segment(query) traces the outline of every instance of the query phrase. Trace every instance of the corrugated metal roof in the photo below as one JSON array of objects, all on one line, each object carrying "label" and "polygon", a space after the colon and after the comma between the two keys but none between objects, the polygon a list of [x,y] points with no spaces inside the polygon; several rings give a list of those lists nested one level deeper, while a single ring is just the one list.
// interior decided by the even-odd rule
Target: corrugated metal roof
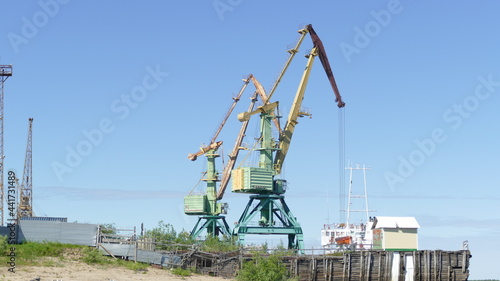
[{"label": "corrugated metal roof", "polygon": [[372,229],[389,228],[420,228],[420,227],[415,217],[379,217],[377,216],[375,221],[376,221]]},{"label": "corrugated metal roof", "polygon": [[41,221],[54,221],[67,222],[67,218],[65,217],[22,217],[21,220]]}]

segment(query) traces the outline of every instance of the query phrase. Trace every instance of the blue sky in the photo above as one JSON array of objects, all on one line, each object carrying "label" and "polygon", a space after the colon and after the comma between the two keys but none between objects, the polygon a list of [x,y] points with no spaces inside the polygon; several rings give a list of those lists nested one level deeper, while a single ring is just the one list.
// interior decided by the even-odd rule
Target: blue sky
[{"label": "blue sky", "polygon": [[[125,1],[112,3],[97,1],[42,0],[19,3],[3,1],[1,11],[0,64],[14,64],[14,75],[5,83],[5,170],[15,170],[20,177],[23,168],[28,118],[33,117],[33,156],[34,206],[36,215],[69,217],[69,221],[115,224],[120,227],[144,226],[151,229],[162,219],[180,229],[190,230],[197,219],[183,215],[183,198],[196,184],[205,167],[204,158],[192,163],[187,156],[209,141],[242,83],[241,78],[251,73],[269,90],[287,56],[286,50],[296,41],[299,27],[311,23],[324,43],[341,93],[346,103],[346,160],[372,167],[367,175],[370,206],[379,216],[415,216],[421,225],[419,243],[421,249],[460,250],[464,240],[468,240],[472,251],[471,278],[499,278],[494,246],[500,235],[498,160],[500,72],[499,4],[495,1],[308,1],[271,1],[218,0],[208,1]],[[331,89],[318,60],[314,66],[303,105],[311,110],[313,119],[300,119],[283,171],[291,189],[285,194],[290,208],[303,226],[307,246],[318,248],[322,224],[339,220],[338,112]],[[302,56],[313,45],[307,37],[275,95],[285,115],[290,105],[306,61]],[[223,201],[230,204],[229,223],[237,221],[248,199],[246,195],[227,193]],[[230,150],[239,127],[235,117],[229,121],[220,137],[225,142],[224,151]],[[256,124],[249,126],[247,142],[251,142],[259,130]],[[243,98],[236,111],[245,111],[249,101]]]}]

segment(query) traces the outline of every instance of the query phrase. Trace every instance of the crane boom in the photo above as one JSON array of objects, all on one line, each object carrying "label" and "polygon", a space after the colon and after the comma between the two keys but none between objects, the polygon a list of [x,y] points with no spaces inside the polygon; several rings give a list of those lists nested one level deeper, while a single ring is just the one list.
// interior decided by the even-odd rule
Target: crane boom
[{"label": "crane boom", "polygon": [[[265,91],[263,87],[257,80],[255,77],[252,77],[251,79],[256,89],[256,91],[259,95],[264,103],[265,104],[269,103],[269,97],[265,92]],[[279,121],[277,118],[274,118],[273,120],[277,129],[280,134],[282,131]],[[272,88],[275,89],[277,85],[278,84],[274,84],[276,85]]]},{"label": "crane boom", "polygon": [[[229,157],[228,163],[226,165],[223,170],[220,184],[216,199],[221,200],[222,199],[231,177],[231,172],[235,166],[236,160],[238,156],[248,126],[249,120],[245,120],[247,121],[243,121],[236,141],[232,151]],[[252,96],[250,105],[247,112],[252,112],[257,100],[257,90]]]},{"label": "crane boom", "polygon": [[250,117],[256,114],[267,112],[268,112],[271,110],[272,110],[278,106],[278,102],[272,102],[274,103],[270,103],[260,106],[255,110],[251,112],[245,112],[238,114],[238,120],[241,121],[241,122],[250,120]]},{"label": "crane boom", "polygon": [[[197,157],[202,155],[208,151],[214,148],[214,144],[216,143],[216,140],[221,131],[232,112],[237,103],[240,99],[248,84],[253,76],[252,74],[249,74],[247,78],[242,80],[244,83],[236,97],[233,98],[233,102],[230,108],[223,119],[216,132],[210,141],[210,143],[208,146],[201,148],[198,152],[187,155],[189,160],[194,161],[198,158]],[[222,143],[222,142],[217,146],[218,148]]]},{"label": "crane boom", "polygon": [[238,101],[239,101],[249,82],[253,76],[252,74],[249,74],[247,78],[242,80],[244,83],[237,96],[238,97],[233,98],[233,102],[230,108],[226,114],[223,120],[219,126],[211,141],[211,143],[215,142],[218,136],[226,122],[230,116],[232,112]]},{"label": "crane boom", "polygon": [[310,23],[306,28],[310,35],[314,46],[309,55],[308,61],[300,83],[290,112],[285,127],[280,135],[279,144],[279,149],[276,153],[274,160],[274,168],[276,174],[280,174],[287,153],[290,146],[291,140],[295,127],[298,122],[297,119],[304,114],[300,112],[300,108],[308,81],[313,62],[315,57],[318,56],[320,60],[336,97],[337,106],[342,109],[345,105],[339,91],[322,42]]},{"label": "crane boom", "polygon": [[317,49],[318,48],[314,47],[309,54],[308,61],[298,88],[285,126],[279,138],[279,150],[277,150],[274,160],[274,168],[276,174],[280,174],[284,160],[290,146],[292,136],[294,132],[295,127],[298,122],[297,120],[301,115],[305,115],[299,111],[304,97],[304,95],[307,85],[314,60],[317,54]]},{"label": "crane boom", "polygon": [[219,142],[214,142],[207,146],[200,148],[200,150],[198,152],[191,154],[188,155],[188,158],[193,161],[194,161],[198,158],[197,157],[202,155],[213,149],[215,150],[221,146],[223,142],[221,141],[217,141]]},{"label": "crane boom", "polygon": [[336,97],[337,107],[341,108],[345,106],[345,104],[342,100],[342,98],[338,89],[328,58],[322,42],[317,34],[313,28],[311,24],[306,27],[310,35],[313,42],[314,47],[316,47],[318,52],[318,56],[322,64],[331,86],[333,90]]},{"label": "crane boom", "polygon": [[308,32],[307,28],[303,29],[301,29],[298,31],[301,35],[294,48],[288,50],[287,52],[290,54],[278,77],[275,82],[273,86],[269,92],[269,97],[265,100],[263,100],[264,104],[268,103],[270,99],[274,93],[281,80],[289,66],[295,55],[299,50],[299,48],[303,40]]},{"label": "crane boom", "polygon": [[[247,129],[250,115],[246,120],[242,120],[242,125],[231,154],[229,156],[229,160],[225,167],[223,171],[218,193],[216,200],[221,200],[222,199],[231,177],[231,172],[235,165],[239,152],[241,149],[241,145]],[[251,99],[251,103],[247,111],[242,115],[251,113],[255,111],[253,109],[257,100],[257,96],[260,96],[263,101],[269,101],[268,97],[263,87],[257,79],[252,75],[250,78],[256,89]],[[281,132],[279,122],[275,122],[277,129]],[[261,111],[260,109],[255,113],[260,113]]]}]

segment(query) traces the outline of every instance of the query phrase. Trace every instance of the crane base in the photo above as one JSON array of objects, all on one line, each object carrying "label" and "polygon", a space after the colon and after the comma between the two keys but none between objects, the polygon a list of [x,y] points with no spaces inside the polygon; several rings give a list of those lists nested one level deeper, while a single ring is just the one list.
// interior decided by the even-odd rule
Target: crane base
[{"label": "crane base", "polygon": [[[225,219],[225,216],[211,215],[205,216],[199,216],[198,221],[191,232],[190,235],[193,239],[197,239],[203,232],[205,229],[208,236],[218,236],[221,234],[229,237],[231,235],[231,231]],[[205,221],[202,223],[200,222]]]},{"label": "crane base", "polygon": [[268,235],[288,235],[288,248],[299,250],[303,254],[304,242],[302,228],[293,215],[284,200],[284,196],[272,194],[270,195],[252,195],[241,217],[233,230],[233,235],[238,236],[239,243],[245,245],[245,237],[247,234]]}]

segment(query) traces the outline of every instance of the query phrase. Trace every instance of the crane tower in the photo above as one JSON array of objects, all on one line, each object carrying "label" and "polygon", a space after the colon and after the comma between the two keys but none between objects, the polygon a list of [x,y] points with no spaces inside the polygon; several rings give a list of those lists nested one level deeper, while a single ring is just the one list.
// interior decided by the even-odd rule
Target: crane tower
[{"label": "crane tower", "polygon": [[3,226],[4,224],[4,185],[3,187],[4,179],[4,143],[3,133],[4,131],[4,83],[8,78],[8,77],[12,76],[12,65],[0,65],[0,225]]},{"label": "crane tower", "polygon": [[18,218],[21,219],[27,217],[33,217],[32,200],[32,128],[33,118],[29,118],[28,136],[26,152],[24,168],[22,183],[20,189],[20,200],[18,210]]}]

